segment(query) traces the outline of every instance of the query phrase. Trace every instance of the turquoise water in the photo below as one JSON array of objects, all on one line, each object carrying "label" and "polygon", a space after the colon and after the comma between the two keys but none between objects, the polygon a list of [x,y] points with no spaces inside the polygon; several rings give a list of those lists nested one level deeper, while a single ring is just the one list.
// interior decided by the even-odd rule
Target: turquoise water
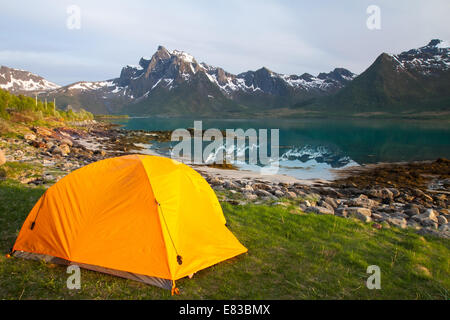
[{"label": "turquoise water", "polygon": [[[288,120],[272,119],[243,120],[229,119],[209,119],[201,121],[204,130],[211,128],[224,129],[279,129],[280,159],[280,173],[294,176],[301,179],[328,178],[333,177],[333,170],[349,166],[381,162],[391,162],[425,160],[433,160],[441,157],[450,158],[450,122],[430,121],[368,120],[303,119]],[[194,119],[146,118],[132,118],[114,121],[123,125],[125,129],[162,130],[173,130],[179,128],[190,128],[194,127]],[[173,144],[165,144],[152,145],[157,152],[168,155]],[[250,170],[256,170],[259,168],[240,162],[239,167]]]}]

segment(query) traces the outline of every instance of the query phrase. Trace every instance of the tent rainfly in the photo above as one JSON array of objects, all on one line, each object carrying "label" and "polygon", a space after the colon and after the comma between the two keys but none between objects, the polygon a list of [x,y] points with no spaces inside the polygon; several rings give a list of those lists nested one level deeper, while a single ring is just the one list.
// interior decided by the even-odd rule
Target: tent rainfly
[{"label": "tent rainfly", "polygon": [[30,212],[23,225],[11,252],[13,256],[64,264],[75,264],[81,267],[139,281],[172,290],[172,294],[177,292],[174,281],[191,275],[198,271],[248,251],[229,230],[219,202],[213,190],[200,174],[185,164],[164,157],[140,155],[129,155],[99,161],[72,172],[48,189]]}]

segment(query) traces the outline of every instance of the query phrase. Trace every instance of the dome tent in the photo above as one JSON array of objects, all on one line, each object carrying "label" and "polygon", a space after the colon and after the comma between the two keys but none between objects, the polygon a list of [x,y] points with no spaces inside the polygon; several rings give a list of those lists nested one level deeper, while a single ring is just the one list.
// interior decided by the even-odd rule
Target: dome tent
[{"label": "dome tent", "polygon": [[175,289],[175,281],[203,269],[248,251],[226,227],[223,212],[214,192],[201,175],[188,166],[174,160],[157,156],[129,155],[99,161],[72,172],[48,189],[30,212],[23,225],[12,250],[14,256],[50,261],[55,263],[76,264],[81,267],[136,280],[168,289]]}]

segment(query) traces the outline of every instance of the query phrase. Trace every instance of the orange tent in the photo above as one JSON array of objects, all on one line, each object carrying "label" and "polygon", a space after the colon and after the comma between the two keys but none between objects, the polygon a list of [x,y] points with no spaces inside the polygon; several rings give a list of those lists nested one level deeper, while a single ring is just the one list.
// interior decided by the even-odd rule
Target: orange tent
[{"label": "orange tent", "polygon": [[200,174],[185,164],[164,157],[137,155],[130,155],[99,161],[74,171],[49,188],[36,204],[26,219],[13,248],[14,256],[35,259],[42,259],[56,263],[76,264],[82,267],[144,282],[173,290],[176,280],[247,251],[228,229],[221,207],[214,192]]}]

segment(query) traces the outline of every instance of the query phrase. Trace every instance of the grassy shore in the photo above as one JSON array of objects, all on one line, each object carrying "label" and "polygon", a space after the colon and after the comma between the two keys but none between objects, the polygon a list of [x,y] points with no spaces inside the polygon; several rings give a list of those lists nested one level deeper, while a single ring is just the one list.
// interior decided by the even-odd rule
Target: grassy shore
[{"label": "grassy shore", "polygon": [[[17,176],[20,170],[39,170],[40,167],[7,167],[8,176],[0,182],[0,299],[7,299],[449,299],[450,281],[450,241],[443,239],[419,235],[411,231],[392,228],[379,230],[361,222],[327,215],[303,214],[293,201],[284,200],[285,206],[268,204],[238,206],[227,203],[222,204],[230,229],[248,249],[248,253],[199,272],[191,279],[181,279],[177,283],[182,295],[171,297],[168,291],[136,282],[82,269],[81,290],[67,290],[66,285],[67,278],[66,267],[15,258],[5,258],[6,254],[12,246],[26,216],[45,189],[21,184],[11,177]],[[368,265],[378,265],[381,270],[381,290],[370,290],[366,288],[366,270]]]}]

